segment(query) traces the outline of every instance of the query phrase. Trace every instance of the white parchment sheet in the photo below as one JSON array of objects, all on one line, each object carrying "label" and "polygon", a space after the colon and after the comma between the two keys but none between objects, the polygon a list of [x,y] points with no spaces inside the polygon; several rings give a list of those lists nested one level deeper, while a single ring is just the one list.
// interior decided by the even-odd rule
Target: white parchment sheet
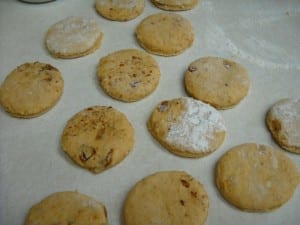
[{"label": "white parchment sheet", "polygon": [[[254,142],[280,148],[272,139],[265,125],[265,115],[270,106],[280,99],[290,97],[300,97],[300,0],[255,0],[249,1],[227,0],[201,0],[194,10],[177,12],[191,21],[195,34],[193,46],[180,55],[172,57],[154,56],[161,68],[161,78],[158,88],[148,97],[135,103],[124,103],[113,99],[105,94],[98,84],[96,73],[97,65],[100,58],[114,51],[127,48],[140,48],[134,37],[134,29],[141,20],[152,13],[163,12],[146,0],[143,14],[128,22],[115,22],[104,19],[95,12],[93,0],[59,0],[45,4],[28,4],[13,0],[0,0],[0,82],[2,83],[8,73],[20,64],[37,61],[48,63],[58,68],[61,72],[65,83],[62,97],[54,108],[42,116],[32,119],[19,119],[11,117],[1,109],[0,116],[0,225],[23,225],[26,214],[31,206],[53,192],[69,190],[76,190],[106,204],[110,225],[122,225],[122,206],[127,193],[136,182],[146,176],[155,172],[165,170],[184,170],[193,176],[203,184],[209,196],[210,206],[206,225],[295,225],[300,224],[300,187],[295,193],[292,199],[282,207],[274,211],[265,213],[253,213],[243,212],[233,207],[222,198],[215,185],[213,173],[216,162],[223,153],[233,146],[248,142]],[[226,123],[228,131],[223,145],[209,156],[198,159],[180,158],[170,153],[160,146],[147,131],[146,122],[154,106],[160,101],[187,95],[183,85],[183,75],[189,63],[202,56],[218,56],[227,58],[238,62],[247,68],[251,81],[251,86],[248,96],[234,108],[221,111]],[[135,145],[133,151],[118,165],[100,174],[93,174],[76,166],[60,149],[60,135],[68,119],[77,112],[91,105],[103,105],[112,106],[126,114],[135,129]],[[52,58],[44,47],[45,32],[53,24],[68,16],[78,16],[96,19],[104,35],[102,46],[92,54],[81,58],[66,60]],[[281,150],[295,162],[300,170],[300,156]]]}]

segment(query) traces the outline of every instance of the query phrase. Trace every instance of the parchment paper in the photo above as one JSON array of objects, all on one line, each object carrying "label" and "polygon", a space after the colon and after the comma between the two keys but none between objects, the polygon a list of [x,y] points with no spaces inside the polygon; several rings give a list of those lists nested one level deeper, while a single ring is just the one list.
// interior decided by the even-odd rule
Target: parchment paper
[{"label": "parchment paper", "polygon": [[[296,0],[283,1],[273,0],[257,0],[247,1],[229,0],[225,1],[211,0],[203,0],[192,10],[178,13],[191,21],[195,34],[193,46],[180,55],[172,57],[154,56],[160,66],[162,76],[158,88],[149,97],[134,103],[123,103],[107,96],[99,87],[96,75],[96,68],[100,58],[114,51],[127,48],[140,48],[134,37],[134,30],[138,23],[148,15],[162,11],[146,0],[144,12],[134,20],[126,22],[115,22],[104,19],[95,12],[93,0],[59,0],[45,4],[28,4],[13,0],[0,0],[0,83],[4,80],[7,74],[20,64],[37,61],[51,64],[61,71],[65,83],[63,96],[54,108],[42,116],[32,119],[19,119],[11,117],[1,109],[0,118],[0,225],[23,225],[26,214],[31,206],[53,192],[71,190],[75,190],[88,195],[104,203],[108,209],[109,225],[122,225],[122,209],[124,200],[131,187],[142,178],[155,172],[163,170],[183,170],[189,173],[203,184],[209,196],[210,202],[209,214],[205,225],[295,225],[300,224],[300,192],[299,187],[290,201],[275,211],[264,213],[253,213],[243,212],[231,206],[220,195],[215,185],[213,173],[216,162],[222,154],[235,145],[250,142],[270,145],[286,154],[300,167],[300,156],[281,150],[271,137],[264,123],[266,112],[278,99],[290,97],[300,97],[300,2]],[[188,159],[175,156],[164,149],[151,137],[146,127],[146,121],[155,105],[160,101],[186,95],[183,84],[183,74],[190,62],[202,56],[220,56],[239,62],[247,68],[251,81],[251,86],[248,96],[234,108],[222,111],[228,131],[225,141],[219,149],[209,156],[198,159]],[[96,175],[80,168],[70,161],[60,148],[60,135],[68,119],[77,112],[90,105],[103,105],[112,106],[126,114],[135,129],[135,145],[133,150],[124,161],[115,167]],[[102,45],[95,53],[78,59],[65,60],[52,58],[44,47],[44,34],[52,24],[68,16],[81,16],[95,19],[104,33]]]}]

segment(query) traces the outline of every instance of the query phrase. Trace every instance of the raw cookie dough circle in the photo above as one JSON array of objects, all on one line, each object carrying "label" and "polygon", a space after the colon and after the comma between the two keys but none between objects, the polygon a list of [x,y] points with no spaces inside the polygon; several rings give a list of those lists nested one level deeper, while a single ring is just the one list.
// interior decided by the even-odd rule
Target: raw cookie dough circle
[{"label": "raw cookie dough circle", "polygon": [[138,43],[147,51],[154,54],[165,56],[170,56],[177,55],[181,53],[192,45],[194,38],[193,29],[189,21],[180,15],[172,13],[157,13],[159,14],[154,14],[147,17],[143,20],[140,23],[137,27],[135,32]]},{"label": "raw cookie dough circle", "polygon": [[124,114],[111,107],[101,106],[93,106],[83,110],[74,115],[67,123],[64,129],[61,140],[62,149],[76,164],[93,172],[98,173],[114,166],[125,158],[132,149],[134,144],[134,130]]},{"label": "raw cookie dough circle", "polygon": [[90,225],[107,225],[107,213],[104,205],[90,197],[76,192],[67,191],[65,192],[58,192],[52,194],[33,206],[28,213],[25,221],[25,225],[34,225],[36,224],[51,225],[55,224],[60,225],[70,224],[83,225],[89,224]]},{"label": "raw cookie dough circle", "polygon": [[36,62],[32,63],[26,63],[19,66],[8,75],[0,87],[0,103],[8,113],[15,117],[30,118],[38,116],[48,111],[55,105],[62,95],[64,82],[58,69],[49,64]]},{"label": "raw cookie dough circle", "polygon": [[242,100],[247,94],[249,89],[250,83],[247,71],[244,67],[237,63],[229,60],[217,57],[205,57],[197,60],[191,63],[188,68],[185,74],[185,84],[186,90],[188,94],[196,99],[203,101],[210,104],[218,109],[224,109],[231,108]]},{"label": "raw cookie dough circle", "polygon": [[174,154],[185,157],[201,157],[209,154],[218,148],[224,141],[226,130],[222,116],[218,111],[209,105],[191,98],[180,98],[161,102],[153,111],[147,123],[149,130],[153,137],[161,143],[161,145]]},{"label": "raw cookie dough circle", "polygon": [[95,0],[95,6],[98,13],[104,17],[110,20],[121,21],[127,21],[135,18],[140,15],[143,11],[144,7],[144,0]]},{"label": "raw cookie dough circle", "polygon": [[222,156],[218,161],[215,172],[216,185],[223,196],[229,203],[245,211],[268,211],[279,207],[291,198],[300,180],[300,176],[294,163],[286,156],[281,152],[264,145],[260,145],[252,143],[248,143],[237,146],[231,149]]},{"label": "raw cookie dough circle", "polygon": [[209,204],[209,199],[203,186],[190,175],[181,171],[164,171],[156,173],[145,178],[138,182],[130,191],[125,202],[123,212],[125,225],[151,225],[155,224],[176,225],[203,225],[207,217]]},{"label": "raw cookie dough circle", "polygon": [[160,71],[158,65],[152,56],[142,51],[133,49],[125,49],[110,54],[102,58],[101,59],[98,66],[98,76],[101,86],[105,92],[113,98],[127,102],[137,101],[147,96],[154,91],[157,86],[159,82],[160,76]]},{"label": "raw cookie dough circle", "polygon": [[102,38],[102,34],[97,23],[91,19],[86,19],[78,17],[69,17],[62,20],[53,25],[49,28],[47,33],[45,39],[46,46],[49,51],[54,57],[63,58],[74,58],[84,56],[90,54],[100,47]]},{"label": "raw cookie dough circle", "polygon": [[296,153],[300,154],[300,98],[295,99],[284,99],[279,101],[271,107],[267,114],[266,119],[267,125],[272,135],[275,140],[283,149]]},{"label": "raw cookie dough circle", "polygon": [[198,1],[199,0],[179,0],[181,1],[175,0],[151,0],[153,4],[157,7],[161,9],[172,11],[178,11],[189,10],[193,8],[197,5]]}]

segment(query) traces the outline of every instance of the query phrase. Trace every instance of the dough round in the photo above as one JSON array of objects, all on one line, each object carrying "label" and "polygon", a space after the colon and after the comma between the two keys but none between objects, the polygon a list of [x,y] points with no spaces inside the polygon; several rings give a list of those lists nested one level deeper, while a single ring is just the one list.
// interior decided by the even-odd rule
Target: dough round
[{"label": "dough round", "polygon": [[133,49],[125,49],[110,54],[102,58],[101,59],[98,66],[98,76],[101,86],[106,93],[112,97],[121,101],[130,102],[139,100],[147,96],[155,90],[159,82],[160,76],[160,71],[158,65],[152,56],[142,51]]},{"label": "dough round", "polygon": [[56,23],[49,28],[45,38],[45,43],[48,50],[54,57],[63,58],[72,58],[81,57],[90,54],[99,48],[101,44],[102,36],[103,36],[98,25],[94,20],[77,17],[68,17]]},{"label": "dough round", "polygon": [[291,198],[300,180],[300,175],[294,163],[286,156],[281,152],[264,145],[260,145],[253,143],[249,143],[235,146],[227,152],[218,160],[215,173],[216,184],[220,192],[227,201],[233,205],[245,211],[268,211],[279,207]]},{"label": "dough round", "polygon": [[279,101],[272,106],[267,114],[266,119],[267,125],[272,135],[275,140],[282,148],[291,152],[300,154],[300,98],[295,98],[293,99],[284,99]]},{"label": "dough round", "polygon": [[134,19],[142,13],[144,9],[144,0],[95,0],[95,5],[96,9],[99,14],[107,19],[111,20],[120,21],[126,21]]},{"label": "dough round", "polygon": [[107,225],[107,213],[104,205],[90,197],[77,192],[67,191],[65,192],[60,192],[54,193],[49,196],[45,198],[40,202],[34,205],[29,211],[25,221],[25,225],[35,225],[39,224],[46,225],[65,225],[69,224],[84,225],[88,224],[91,225]]},{"label": "dough round", "polygon": [[175,0],[151,0],[154,5],[159,8],[165,10],[174,11],[178,11],[189,10],[193,8],[198,4],[198,0],[179,0],[181,1]]},{"label": "dough round", "polygon": [[247,72],[245,68],[239,64],[229,60],[217,57],[205,57],[197,60],[191,63],[188,68],[185,74],[185,84],[186,90],[188,94],[196,99],[203,101],[210,104],[218,109],[224,109],[231,108],[242,100],[247,94],[249,89],[250,83],[249,77]]},{"label": "dough round", "polygon": [[209,204],[209,199],[203,186],[191,176],[185,172],[179,171],[164,171],[156,173],[145,178],[138,182],[131,190],[128,195],[124,205],[124,219],[125,225],[152,225],[156,224],[173,225],[203,225],[207,217]]},{"label": "dough round", "polygon": [[180,98],[167,101],[164,101],[158,104],[153,111],[148,121],[147,125],[150,132],[156,140],[157,140],[169,151],[177,155],[185,157],[201,157],[209,154],[218,148],[224,141],[226,130],[222,116],[218,111],[209,105],[197,100],[190,98]]},{"label": "dough round", "polygon": [[165,56],[170,56],[177,55],[181,53],[192,45],[194,38],[193,29],[190,22],[186,19],[180,15],[172,13],[158,13],[149,16],[144,19],[140,23],[137,27],[135,32],[138,43],[147,51],[154,54]]},{"label": "dough round", "polygon": [[15,117],[26,118],[30,118],[38,116],[46,112],[54,106],[61,97],[63,90],[64,82],[58,69],[49,64],[36,62],[32,63],[26,63],[19,66],[8,75],[0,87],[0,103],[8,113]]},{"label": "dough round", "polygon": [[67,123],[64,129],[61,139],[62,150],[78,165],[91,171],[97,173],[112,167],[124,159],[132,149],[134,144],[134,130],[124,114],[111,107],[101,106],[93,106],[83,110],[74,115]]}]

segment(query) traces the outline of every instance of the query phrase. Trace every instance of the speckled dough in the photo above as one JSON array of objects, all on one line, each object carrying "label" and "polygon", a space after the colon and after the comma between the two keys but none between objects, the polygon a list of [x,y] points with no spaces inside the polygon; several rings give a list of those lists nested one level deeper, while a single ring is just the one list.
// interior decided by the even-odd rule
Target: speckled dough
[{"label": "speckled dough", "polygon": [[191,98],[180,98],[162,102],[155,107],[147,123],[150,132],[156,140],[157,140],[169,151],[177,155],[185,157],[201,157],[209,154],[218,148],[224,141],[226,130],[222,116],[219,112],[209,105],[193,99]]},{"label": "speckled dough", "polygon": [[158,65],[152,56],[142,51],[133,49],[125,49],[110,54],[102,58],[101,59],[98,66],[98,76],[100,84],[104,91],[113,98],[127,102],[137,101],[145,97],[154,91],[157,86],[159,82],[160,76],[160,71]]},{"label": "speckled dough", "polygon": [[134,130],[124,114],[111,107],[101,106],[94,106],[85,109],[77,113],[68,121],[62,134],[61,143],[63,151],[76,163],[80,166],[96,173],[102,172],[102,171],[112,167],[124,159],[132,149],[134,144]]},{"label": "speckled dough", "polygon": [[242,100],[247,94],[249,89],[250,83],[247,71],[244,67],[237,63],[223,58],[215,57],[205,57],[197,60],[191,63],[188,68],[185,74],[185,85],[187,93],[191,96],[197,99],[205,102],[210,104],[218,109],[224,109],[231,108]]},{"label": "speckled dough", "polygon": [[300,154],[300,98],[295,99],[284,99],[279,101],[271,107],[267,114],[266,119],[267,125],[272,135],[275,140],[282,148],[291,152]]},{"label": "speckled dough", "polygon": [[107,213],[104,205],[90,197],[77,192],[67,191],[65,192],[60,192],[54,193],[44,199],[40,202],[36,204],[29,210],[25,223],[25,225],[68,225],[74,224],[79,225],[108,225],[107,218]]},{"label": "speckled dough", "polygon": [[173,13],[158,13],[149,16],[142,20],[137,27],[135,32],[138,43],[147,51],[154,54],[165,56],[170,56],[177,55],[181,53],[192,45],[194,38],[193,29],[190,22],[186,19],[180,15]]},{"label": "speckled dough", "polygon": [[38,116],[46,112],[56,104],[62,94],[64,82],[58,69],[48,64],[37,62],[32,63],[26,63],[19,66],[8,75],[0,87],[0,102],[4,109],[10,114],[15,117],[30,118]]},{"label": "speckled dough", "polygon": [[155,6],[156,6],[161,9],[172,11],[176,11],[189,10],[193,8],[197,5],[198,1],[199,0],[151,0]]},{"label": "speckled dough", "polygon": [[110,20],[122,21],[126,21],[134,19],[142,13],[144,8],[144,0],[95,0],[95,7],[98,13],[104,17]]},{"label": "speckled dough", "polygon": [[125,202],[123,210],[124,221],[125,225],[156,225],[160,224],[169,225],[203,225],[205,222],[207,217],[209,205],[209,199],[203,186],[191,176],[185,172],[179,171],[163,171],[151,175],[138,182],[130,191]]},{"label": "speckled dough", "polygon": [[102,34],[98,25],[94,20],[77,17],[68,17],[56,23],[49,28],[45,38],[45,42],[46,46],[49,51],[54,57],[63,58],[74,58],[84,56],[90,54],[100,47],[103,34]]},{"label": "speckled dough", "polygon": [[216,185],[223,196],[228,202],[241,209],[247,211],[268,211],[279,207],[291,198],[300,180],[300,175],[294,163],[280,151],[275,150],[270,147],[264,145],[260,145],[252,143],[248,143],[237,146],[231,149],[220,158],[217,164],[215,172]]}]

